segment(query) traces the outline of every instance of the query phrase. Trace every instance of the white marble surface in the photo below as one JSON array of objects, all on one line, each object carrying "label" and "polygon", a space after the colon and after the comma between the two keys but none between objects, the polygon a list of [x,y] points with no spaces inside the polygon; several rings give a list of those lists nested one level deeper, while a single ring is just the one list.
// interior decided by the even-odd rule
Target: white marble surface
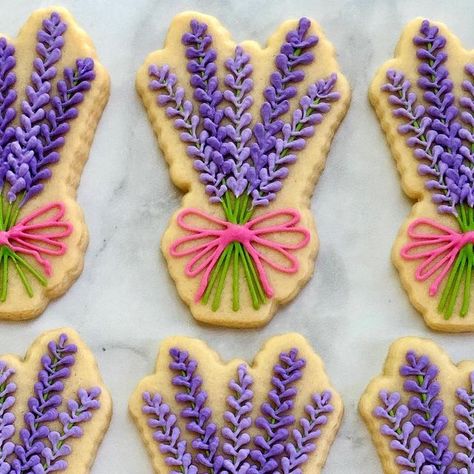
[{"label": "white marble surface", "polygon": [[[199,337],[209,342],[225,359],[253,355],[268,336],[294,330],[304,334],[323,358],[334,385],[344,397],[346,412],[344,421],[323,472],[378,474],[381,468],[367,431],[357,412],[357,402],[369,379],[380,372],[390,342],[399,336],[416,335],[430,337],[445,347],[455,361],[474,357],[473,335],[438,335],[425,328],[421,318],[410,305],[389,258],[392,242],[410,206],[400,189],[396,169],[365,93],[376,68],[391,56],[403,25],[418,14],[443,21],[469,46],[474,47],[473,0],[440,1],[380,0],[290,0],[284,1],[162,0],[58,0],[58,4],[68,7],[95,42],[101,60],[111,73],[112,91],[83,176],[79,194],[91,235],[83,275],[65,296],[53,303],[37,321],[20,324],[0,323],[0,352],[24,353],[30,342],[42,331],[69,324],[77,329],[95,353],[105,381],[113,393],[115,415],[92,472],[96,474],[151,473],[151,466],[127,411],[127,399],[139,379],[152,371],[159,342],[169,335],[182,334]],[[166,29],[174,14],[192,9],[217,16],[239,41],[251,37],[263,42],[283,19],[305,15],[317,19],[339,52],[339,61],[353,88],[352,106],[334,141],[325,171],[316,188],[312,204],[322,242],[315,276],[292,304],[284,308],[265,329],[248,331],[227,330],[198,326],[177,296],[159,252],[159,239],[173,210],[178,206],[180,194],[169,182],[168,172],[134,88],[135,72],[147,54],[163,45]],[[33,8],[48,6],[49,1],[27,0],[0,0],[0,31],[14,36]]]}]

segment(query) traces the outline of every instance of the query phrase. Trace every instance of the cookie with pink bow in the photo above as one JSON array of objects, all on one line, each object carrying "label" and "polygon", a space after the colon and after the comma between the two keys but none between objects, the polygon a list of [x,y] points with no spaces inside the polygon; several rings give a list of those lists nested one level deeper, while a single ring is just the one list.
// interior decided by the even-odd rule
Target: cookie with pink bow
[{"label": "cookie with pink bow", "polygon": [[474,51],[465,50],[458,39],[443,24],[420,18],[407,25],[398,44],[395,57],[383,65],[372,82],[370,97],[385,132],[400,173],[403,191],[416,202],[401,228],[393,248],[393,261],[399,272],[401,280],[413,305],[421,312],[427,324],[434,329],[449,331],[474,331],[474,307],[472,300],[474,257],[474,173]]},{"label": "cookie with pink bow", "polygon": [[347,109],[350,98],[349,87],[336,62],[334,49],[314,22],[306,18],[286,22],[277,29],[264,49],[252,40],[237,44],[215,18],[193,12],[179,14],[171,24],[164,48],[149,55],[137,75],[137,87],[148,113],[170,171],[171,179],[184,193],[181,207],[172,217],[162,240],[162,250],[179,294],[197,320],[211,324],[238,327],[258,327],[269,321],[279,306],[292,300],[311,276],[318,249],[318,239],[310,206],[310,198],[317,179],[322,171],[332,138]]},{"label": "cookie with pink bow", "polygon": [[88,236],[83,214],[76,200],[76,191],[97,124],[108,97],[109,81],[107,73],[97,61],[93,45],[83,30],[78,27],[69,13],[61,8],[37,10],[28,20],[14,41],[0,35],[0,319],[28,319],[40,315],[50,300],[63,294],[81,273]]}]

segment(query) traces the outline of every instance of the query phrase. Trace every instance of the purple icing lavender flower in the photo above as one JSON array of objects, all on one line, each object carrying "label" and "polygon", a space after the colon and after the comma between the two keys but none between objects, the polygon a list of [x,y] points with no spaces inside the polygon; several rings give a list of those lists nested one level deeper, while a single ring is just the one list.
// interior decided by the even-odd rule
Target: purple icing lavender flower
[{"label": "purple icing lavender flower", "polygon": [[10,204],[16,201],[18,196],[22,197],[20,205],[42,191],[44,185],[42,181],[51,177],[52,172],[48,166],[60,160],[57,149],[64,145],[64,136],[69,130],[69,122],[78,115],[77,105],[83,101],[83,93],[90,88],[90,83],[95,77],[93,70],[94,64],[92,58],[78,59],[74,69],[68,68],[64,69],[64,78],[57,82],[57,95],[53,95],[52,82],[57,74],[55,64],[60,60],[64,43],[63,35],[67,27],[58,13],[52,13],[50,17],[44,20],[41,29],[38,33],[38,41],[36,49],[38,55],[33,62],[33,71],[31,77],[31,84],[25,88],[26,99],[22,101],[20,122],[17,126],[5,128],[15,116],[15,110],[10,106],[16,98],[16,93],[11,89],[15,82],[15,75],[11,70],[15,64],[13,56],[13,47],[4,46],[2,58],[2,44],[0,44],[0,76],[5,73],[3,97],[0,97],[0,184],[3,188],[5,181],[10,185],[6,196]]},{"label": "purple icing lavender flower", "polygon": [[[196,360],[192,359],[187,352],[174,347],[170,352],[171,360],[170,369],[180,375],[173,376],[171,383],[180,390],[174,398],[186,407],[179,414],[186,424],[186,429],[195,436],[192,443],[193,453],[189,450],[178,424],[178,417],[164,401],[160,394],[143,393],[143,412],[148,418],[148,424],[172,473],[190,473],[207,472],[215,474],[261,474],[265,473],[300,474],[302,466],[308,459],[309,454],[316,449],[315,440],[321,435],[321,431],[333,410],[330,391],[312,395],[311,402],[305,408],[305,415],[299,419],[290,439],[289,427],[296,422],[292,413],[297,392],[296,383],[302,376],[305,360],[300,358],[296,349],[280,354],[280,362],[274,366],[273,388],[268,394],[268,399],[262,406],[263,416],[256,418],[255,425],[264,430],[266,436],[257,435],[253,439],[249,433],[253,423],[253,392],[250,387],[254,383],[245,364],[238,366],[236,379],[231,380],[228,386],[231,392],[227,399],[228,410],[223,415],[224,424],[220,431],[211,421],[212,411],[206,405],[207,393],[201,389],[202,379],[197,373],[198,366]],[[219,437],[219,431],[222,437],[222,443]]]},{"label": "purple icing lavender flower", "polygon": [[[184,98],[184,88],[177,86],[177,77],[171,73],[168,66],[150,65],[150,88],[158,92],[157,98],[158,104],[167,106],[167,115],[175,119],[176,128],[182,131],[181,140],[189,145],[187,150],[213,204],[228,199],[228,190],[236,198],[252,195],[252,206],[269,205],[282,185],[281,181],[288,175],[287,165],[295,161],[297,152],[305,146],[306,139],[314,133],[314,126],[329,109],[329,102],[339,99],[339,94],[333,92],[337,75],[331,75],[329,79],[316,82],[300,100],[300,107],[293,115],[291,122],[287,123],[281,118],[290,110],[290,102],[297,94],[296,84],[304,79],[305,75],[302,67],[315,61],[312,51],[319,39],[309,33],[311,22],[303,17],[295,30],[289,32],[275,60],[276,71],[272,73],[264,93],[265,100],[260,110],[261,122],[251,127],[253,118],[250,109],[253,103],[250,56],[238,45],[233,56],[224,62],[228,73],[223,82],[228,89],[220,92],[216,63],[217,53],[212,47],[212,36],[207,33],[207,25],[192,19],[189,32],[184,34],[182,40],[185,46],[191,85],[194,90],[194,98],[199,105],[197,114],[193,114],[193,104]],[[240,211],[240,207],[230,211],[230,215],[248,219],[250,214]],[[230,105],[219,107],[223,99]]]},{"label": "purple icing lavender flower", "polygon": [[83,436],[83,430],[81,425],[91,420],[93,415],[92,411],[96,410],[100,408],[100,403],[98,399],[101,393],[101,389],[96,387],[89,390],[79,389],[77,393],[77,400],[69,400],[67,406],[67,411],[63,412],[59,414],[59,420],[62,426],[61,431],[50,431],[48,438],[52,447],[45,447],[41,453],[44,460],[43,464],[35,467],[34,474],[45,474],[56,471],[65,470],[69,467],[65,458],[71,454],[72,448],[66,442],[72,438],[79,438]]},{"label": "purple icing lavender flower", "polygon": [[15,444],[11,441],[15,433],[15,416],[11,411],[16,399],[15,400],[16,384],[10,380],[14,374],[14,370],[8,367],[6,363],[0,360],[0,474],[6,474],[10,472],[11,465],[8,461],[11,455],[14,451]]},{"label": "purple icing lavender flower", "polygon": [[470,375],[470,386],[469,390],[462,388],[457,389],[456,394],[460,403],[455,408],[455,412],[458,418],[455,424],[457,433],[455,437],[456,445],[462,450],[456,453],[456,460],[464,466],[459,470],[459,474],[468,474],[474,471],[474,434],[473,430],[474,424],[474,371]]},{"label": "purple icing lavender flower", "polygon": [[207,398],[207,393],[201,390],[202,378],[196,374],[197,362],[189,357],[189,353],[173,347],[170,351],[171,360],[170,369],[178,374],[173,377],[172,383],[176,386],[180,387],[183,391],[177,393],[175,397],[177,402],[186,406],[182,410],[180,414],[184,419],[188,421],[186,425],[187,430],[195,435],[192,446],[197,452],[195,463],[203,468],[208,469],[212,472],[219,472],[223,464],[223,457],[218,454],[219,443],[219,439],[217,435],[217,426],[211,422],[212,410],[206,406]]},{"label": "purple icing lavender flower", "polygon": [[177,424],[177,417],[172,413],[168,405],[163,402],[162,398],[158,393],[153,396],[148,392],[143,393],[144,404],[143,409],[143,413],[149,417],[148,424],[154,431],[153,437],[160,445],[160,451],[167,456],[165,460],[167,464],[180,469],[180,471],[171,471],[174,473],[182,472],[186,474],[198,474],[198,469],[192,463],[192,455],[187,450],[187,444],[185,440],[181,440],[181,432]]},{"label": "purple icing lavender flower", "polygon": [[49,424],[57,420],[59,415],[58,408],[62,402],[62,392],[64,388],[64,380],[70,376],[70,369],[75,363],[74,355],[77,351],[77,346],[67,343],[67,334],[62,334],[57,342],[52,340],[48,345],[49,352],[41,358],[42,368],[38,375],[38,380],[34,387],[34,395],[28,399],[28,410],[24,415],[25,427],[21,429],[19,433],[21,442],[15,446],[16,459],[12,463],[13,469],[22,472],[40,463],[40,457],[45,447],[45,442],[50,434]]},{"label": "purple icing lavender flower", "polygon": [[[48,353],[41,358],[41,369],[38,374],[38,380],[33,387],[34,395],[29,398],[24,418],[24,426],[19,432],[19,441],[13,441],[15,430],[15,417],[10,411],[15,402],[16,385],[10,379],[15,372],[0,360],[0,474],[19,474],[24,473],[45,474],[67,469],[67,458],[73,449],[67,444],[68,440],[83,436],[82,425],[91,419],[94,411],[100,408],[99,398],[101,391],[98,387],[87,390],[80,388],[77,393],[77,400],[72,399],[67,402],[67,410],[63,412],[58,411],[63,402],[64,381],[70,376],[77,348],[74,344],[68,344],[67,334],[61,334],[57,341],[50,341],[48,345]],[[53,423],[58,423],[61,428],[57,431],[52,429]]]},{"label": "purple icing lavender flower", "polygon": [[[462,97],[459,102],[461,106],[469,109],[460,115],[464,126],[458,121],[459,111],[455,103],[456,99],[452,91],[454,86],[444,65],[448,56],[445,51],[446,39],[440,35],[438,29],[426,20],[421,25],[419,34],[414,39],[414,44],[419,47],[416,54],[420,61],[418,85],[424,91],[423,96],[426,106],[418,105],[416,93],[411,90],[411,84],[400,71],[387,71],[388,82],[381,89],[390,93],[389,102],[396,107],[392,113],[406,122],[398,128],[399,132],[408,135],[407,144],[414,149],[414,156],[423,162],[417,167],[420,174],[427,177],[426,187],[433,192],[433,200],[437,205],[440,212],[458,215],[457,205],[466,204],[470,207],[474,206],[473,176],[471,169],[465,162],[472,163],[473,159],[470,144],[469,97]],[[465,80],[462,87],[472,94],[471,82]],[[469,74],[470,69],[468,65],[465,71]]]},{"label": "purple icing lavender flower", "polygon": [[248,460],[250,453],[249,445],[251,441],[251,437],[248,432],[252,424],[252,419],[251,414],[253,407],[252,401],[254,393],[249,387],[254,383],[252,378],[248,373],[247,365],[242,364],[238,368],[237,373],[238,381],[232,380],[229,384],[229,388],[233,394],[226,398],[229,410],[225,412],[224,419],[228,425],[222,428],[222,436],[226,441],[223,445],[223,453],[228,457],[224,460],[223,467],[230,473],[236,473],[247,472],[250,466]]},{"label": "purple icing lavender flower", "polygon": [[[0,157],[4,146],[10,138],[8,133],[6,133],[12,121],[16,116],[16,112],[13,106],[17,96],[16,92],[14,88],[16,81],[16,76],[13,70],[16,64],[15,56],[15,48],[4,38],[0,38]],[[3,184],[4,175],[0,175],[1,180],[0,184]]]},{"label": "purple icing lavender flower", "polygon": [[278,458],[284,453],[284,444],[289,436],[288,427],[294,423],[295,419],[291,413],[294,407],[294,399],[298,393],[295,384],[302,376],[302,370],[305,365],[305,360],[298,357],[298,349],[292,349],[287,353],[281,353],[280,358],[280,363],[275,365],[272,380],[273,389],[268,393],[268,401],[263,404],[261,408],[262,415],[256,419],[255,424],[265,434],[255,436],[254,443],[258,449],[252,450],[251,457],[257,464],[248,473],[273,472],[278,468]]},{"label": "purple icing lavender flower", "polygon": [[440,390],[440,383],[436,380],[439,370],[425,355],[417,356],[414,351],[408,351],[406,355],[406,363],[400,367],[400,374],[404,379],[403,389],[409,395],[408,404],[403,404],[401,395],[397,392],[389,393],[382,390],[379,395],[382,404],[375,409],[374,415],[386,421],[381,428],[381,433],[392,439],[389,446],[397,453],[396,462],[405,468],[402,472],[417,472],[448,473],[453,474],[459,471],[453,466],[454,455],[449,449],[449,437],[444,433],[449,421],[444,414],[444,401],[439,398]]}]

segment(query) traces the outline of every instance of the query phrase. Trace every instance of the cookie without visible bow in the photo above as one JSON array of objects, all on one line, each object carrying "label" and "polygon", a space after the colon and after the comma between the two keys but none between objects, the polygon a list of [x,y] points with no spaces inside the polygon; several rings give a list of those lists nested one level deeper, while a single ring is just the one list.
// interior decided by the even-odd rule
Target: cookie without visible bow
[{"label": "cookie without visible bow", "polygon": [[85,474],[89,472],[103,437],[109,425],[112,409],[111,398],[102,381],[93,355],[73,330],[66,328],[45,332],[32,345],[24,359],[9,355],[0,356],[0,472],[5,473],[33,472],[46,474],[52,472],[62,471],[77,474]]},{"label": "cookie without visible bow", "polygon": [[472,292],[474,225],[474,177],[471,170],[474,160],[474,51],[466,51],[458,40],[443,24],[417,18],[406,26],[397,47],[395,58],[384,64],[373,80],[370,91],[370,98],[380,120],[400,172],[402,186],[406,194],[416,201],[409,216],[401,228],[393,248],[392,258],[411,302],[422,314],[427,324],[434,329],[449,331],[474,331],[474,306],[471,302]]},{"label": "cookie without visible bow", "polygon": [[273,316],[278,306],[293,299],[312,274],[318,247],[318,240],[309,205],[315,182],[322,171],[332,138],[347,109],[350,98],[349,87],[336,62],[334,50],[315,23],[305,18],[283,23],[264,49],[251,40],[237,46],[215,18],[193,12],[179,14],[171,24],[164,48],[149,55],[137,76],[137,86],[170,169],[171,180],[185,193],[181,209],[174,214],[162,240],[162,249],[179,294],[199,321],[219,325],[239,327],[262,326]]},{"label": "cookie without visible bow", "polygon": [[261,472],[304,473],[318,473],[322,468],[341,421],[343,410],[341,399],[329,383],[321,361],[303,337],[297,334],[288,334],[270,339],[256,357],[252,366],[241,360],[233,360],[226,364],[202,341],[183,337],[171,337],[162,343],[158,357],[155,373],[141,381],[130,400],[130,410],[150,454],[155,472],[163,474],[173,470],[190,474],[201,472],[236,472],[249,474]]},{"label": "cookie without visible bow", "polygon": [[391,347],[382,374],[370,383],[360,401],[359,409],[369,429],[383,466],[384,473],[390,474],[416,472],[444,472],[452,474],[468,474],[474,471],[474,434],[472,430],[474,423],[474,361],[465,361],[455,366],[444,351],[430,340],[413,337],[398,339]]},{"label": "cookie without visible bow", "polygon": [[76,191],[98,122],[108,97],[109,85],[108,75],[97,60],[94,47],[85,32],[77,26],[71,15],[62,8],[37,10],[28,20],[14,41],[0,36],[0,319],[28,319],[40,315],[50,300],[63,294],[81,273],[88,236],[83,214],[76,201]]}]

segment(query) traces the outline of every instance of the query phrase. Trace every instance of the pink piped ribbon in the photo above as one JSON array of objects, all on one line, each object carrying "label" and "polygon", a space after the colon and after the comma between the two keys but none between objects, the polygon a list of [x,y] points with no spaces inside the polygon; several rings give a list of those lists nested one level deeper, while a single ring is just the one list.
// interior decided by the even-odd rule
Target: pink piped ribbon
[{"label": "pink piped ribbon", "polygon": [[65,204],[58,202],[53,202],[35,211],[18,222],[7,231],[0,231],[0,245],[6,246],[14,252],[32,256],[43,268],[47,276],[51,276],[52,272],[52,268],[50,262],[42,255],[55,256],[59,256],[64,255],[67,250],[67,245],[59,240],[68,236],[72,233],[73,227],[69,222],[62,221],[65,214]]},{"label": "pink piped ribbon", "polygon": [[[434,296],[438,291],[441,284],[450,270],[462,248],[469,243],[474,243],[474,231],[469,231],[464,233],[438,223],[436,221],[426,218],[418,218],[409,225],[407,233],[411,241],[402,247],[401,252],[401,256],[408,260],[423,260],[416,269],[415,276],[418,281],[424,281],[436,274],[436,278],[430,286],[429,291],[430,296]],[[417,230],[419,226],[424,226],[435,232],[432,233],[424,233]]]},{"label": "pink piped ribbon", "polygon": [[[306,246],[310,239],[310,233],[307,229],[297,226],[301,218],[299,212],[293,209],[285,209],[269,212],[259,216],[242,225],[234,224],[210,215],[200,210],[190,208],[178,213],[177,222],[180,228],[189,232],[189,234],[174,241],[170,248],[170,254],[175,257],[193,256],[185,265],[185,272],[187,276],[194,277],[202,273],[200,284],[195,297],[197,302],[201,299],[207,287],[211,273],[226,247],[233,242],[240,242],[247,251],[253,261],[263,289],[268,297],[272,297],[274,292],[266,274],[264,262],[277,271],[290,274],[298,272],[299,264],[297,258],[289,251],[301,249]],[[279,242],[265,238],[266,234],[293,233],[303,235],[302,241],[292,244]],[[202,228],[185,222],[187,216],[195,216],[219,227]],[[256,246],[279,253],[289,262],[288,266],[283,265],[261,252]],[[288,217],[284,222],[272,224],[265,227],[265,223],[281,216]]]}]

